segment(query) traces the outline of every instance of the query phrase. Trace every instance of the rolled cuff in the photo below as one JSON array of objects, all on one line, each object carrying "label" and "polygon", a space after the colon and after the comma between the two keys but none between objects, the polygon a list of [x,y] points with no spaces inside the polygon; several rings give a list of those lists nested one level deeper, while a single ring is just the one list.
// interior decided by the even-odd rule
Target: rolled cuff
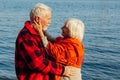
[{"label": "rolled cuff", "polygon": [[46,36],[42,37],[41,37],[44,47],[47,47],[48,41]]}]

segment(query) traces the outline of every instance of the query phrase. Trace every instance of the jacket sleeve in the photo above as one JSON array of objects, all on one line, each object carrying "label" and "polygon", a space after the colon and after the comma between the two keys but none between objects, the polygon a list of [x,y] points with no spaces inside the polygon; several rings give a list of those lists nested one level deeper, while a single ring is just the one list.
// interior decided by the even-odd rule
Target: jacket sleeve
[{"label": "jacket sleeve", "polygon": [[67,50],[68,51],[66,47],[67,44],[63,43],[59,43],[58,45],[58,43],[54,43],[54,44],[50,42],[48,42],[47,49],[49,53],[49,55],[53,57],[56,61],[57,62],[61,63],[62,64],[66,65],[67,61],[67,56],[68,58],[67,52],[68,54]]},{"label": "jacket sleeve", "polygon": [[37,44],[36,45],[35,41],[28,38],[23,40],[23,39],[22,37],[19,41],[19,45],[18,46],[20,50],[19,50],[21,54],[21,55],[23,58],[25,62],[30,69],[30,70],[38,72],[42,72],[42,73],[46,74],[50,73],[58,75],[62,75],[63,71],[64,71],[64,67],[62,65],[58,64],[55,63],[50,61],[44,57],[45,55],[45,51],[42,45],[40,49]]}]

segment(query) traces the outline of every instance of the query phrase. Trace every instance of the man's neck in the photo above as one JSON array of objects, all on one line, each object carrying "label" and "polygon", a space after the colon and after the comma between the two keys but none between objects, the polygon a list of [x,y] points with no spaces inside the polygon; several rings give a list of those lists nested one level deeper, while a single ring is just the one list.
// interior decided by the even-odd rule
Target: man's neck
[{"label": "man's neck", "polygon": [[30,21],[30,24],[33,29],[34,23]]}]

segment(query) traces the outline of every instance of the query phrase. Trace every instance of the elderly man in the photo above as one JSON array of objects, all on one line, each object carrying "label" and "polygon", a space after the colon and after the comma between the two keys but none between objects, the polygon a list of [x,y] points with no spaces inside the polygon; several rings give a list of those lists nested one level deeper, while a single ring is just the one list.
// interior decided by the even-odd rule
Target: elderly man
[{"label": "elderly man", "polygon": [[31,9],[30,16],[30,21],[26,21],[22,30],[20,31],[16,40],[15,55],[15,65],[16,73],[18,80],[50,80],[49,78],[49,74],[58,75],[63,75],[67,76],[71,75],[70,72],[73,72],[70,66],[67,66],[65,67],[60,64],[55,63],[51,61],[46,58],[46,52],[44,47],[42,43],[42,41],[39,37],[38,32],[34,30],[35,23],[33,22],[35,22],[42,25],[43,30],[46,30],[48,26],[51,22],[51,9],[47,6],[43,4],[39,3],[38,3]]}]

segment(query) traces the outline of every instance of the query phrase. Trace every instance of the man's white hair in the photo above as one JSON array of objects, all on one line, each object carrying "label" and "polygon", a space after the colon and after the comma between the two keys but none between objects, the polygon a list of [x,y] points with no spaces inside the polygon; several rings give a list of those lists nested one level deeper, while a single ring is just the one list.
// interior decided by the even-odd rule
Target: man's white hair
[{"label": "man's white hair", "polygon": [[44,4],[40,3],[37,4],[31,9],[30,16],[31,21],[33,21],[36,15],[37,16],[41,18],[47,14],[48,14],[49,11],[51,11],[51,8]]},{"label": "man's white hair", "polygon": [[65,25],[69,30],[70,34],[69,35],[70,37],[75,38],[81,41],[82,42],[84,34],[84,23],[80,20],[73,18],[68,19],[65,23]]}]

